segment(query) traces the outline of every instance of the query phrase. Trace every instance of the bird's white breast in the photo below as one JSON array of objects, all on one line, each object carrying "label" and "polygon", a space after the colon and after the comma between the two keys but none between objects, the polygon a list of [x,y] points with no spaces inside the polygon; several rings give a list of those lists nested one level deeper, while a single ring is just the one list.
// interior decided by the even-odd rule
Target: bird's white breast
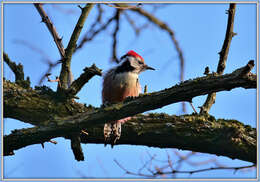
[{"label": "bird's white breast", "polygon": [[121,87],[127,87],[129,88],[136,87],[138,83],[138,74],[129,72],[122,72],[124,73],[119,73],[115,75],[113,82],[114,82],[114,85]]}]

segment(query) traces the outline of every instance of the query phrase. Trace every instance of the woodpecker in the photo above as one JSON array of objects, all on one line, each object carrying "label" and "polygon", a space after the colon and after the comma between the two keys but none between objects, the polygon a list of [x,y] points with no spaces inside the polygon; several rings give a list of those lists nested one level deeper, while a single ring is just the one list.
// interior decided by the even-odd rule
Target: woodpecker
[{"label": "woodpecker", "polygon": [[[103,82],[102,97],[102,101],[104,105],[111,103],[115,103],[123,101],[126,97],[133,96],[138,96],[141,91],[141,86],[138,79],[138,75],[142,72],[148,70],[155,70],[155,69],[146,65],[143,58],[133,50],[131,50],[120,58],[120,64],[112,69],[108,70],[104,77]],[[132,118],[128,117],[115,121],[110,121],[104,125],[104,132],[105,146],[110,143],[112,148],[121,135],[121,124]]]}]

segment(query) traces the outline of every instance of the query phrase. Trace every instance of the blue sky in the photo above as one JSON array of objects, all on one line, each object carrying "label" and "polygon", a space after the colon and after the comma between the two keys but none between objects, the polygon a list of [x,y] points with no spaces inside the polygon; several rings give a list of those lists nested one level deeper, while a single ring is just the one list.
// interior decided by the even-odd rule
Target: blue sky
[{"label": "blue sky", "polygon": [[[130,146],[117,146],[113,149],[102,145],[86,144],[82,145],[86,158],[85,162],[76,162],[70,150],[70,141],[57,137],[58,145],[46,143],[43,150],[40,145],[29,146],[16,152],[15,156],[4,158],[4,178],[61,178],[100,177],[121,177],[125,173],[113,163],[114,158],[119,161],[130,170],[136,170],[142,166],[141,158],[147,158],[146,151],[156,155],[160,158],[166,158],[166,153],[164,149]],[[164,4],[162,8],[158,9],[154,15],[164,21],[175,31],[176,37],[183,51],[185,60],[185,80],[203,76],[204,68],[209,65],[211,71],[216,71],[219,57],[218,53],[222,46],[226,30],[227,16],[224,11],[228,9],[228,4]],[[32,4],[4,4],[4,50],[13,61],[20,62],[24,65],[25,75],[30,77],[33,86],[38,85],[39,80],[47,69],[46,58],[55,61],[59,59],[59,53],[49,32],[44,24],[40,23],[41,19],[36,10]],[[174,85],[179,82],[179,61],[174,47],[167,33],[160,31],[156,26],[151,25],[141,33],[139,37],[135,37],[134,31],[125,20],[123,16],[119,34],[118,56],[122,55],[132,49],[142,55],[147,64],[157,69],[157,71],[141,73],[139,81],[143,87],[147,83],[149,92],[157,91]],[[238,4],[236,11],[234,30],[238,35],[233,38],[230,49],[226,68],[224,73],[229,73],[244,65],[251,59],[256,60],[256,4]],[[235,119],[256,128],[256,89],[247,90],[238,88],[228,92],[217,93],[217,99],[210,112],[215,118]],[[101,69],[106,70],[116,65],[110,63],[112,41],[110,36],[114,28],[113,24],[107,31],[103,32],[91,42],[85,45],[83,49],[74,54],[72,61],[72,71],[76,79],[82,72],[83,68],[94,63]],[[44,8],[56,27],[57,31],[63,38],[63,43],[66,47],[80,12],[76,4],[58,5],[59,8],[73,10],[71,15],[62,13],[54,5],[45,5]],[[99,107],[101,103],[101,84],[103,80],[99,77],[95,77],[78,93],[79,102],[90,104]],[[221,170],[190,175],[177,175],[177,177],[188,178],[255,178],[256,170],[249,172],[239,172],[225,171]],[[31,126],[12,119],[4,119],[4,134],[8,134],[13,129],[28,127]],[[155,111],[164,113],[182,115],[180,104],[173,104]],[[220,163],[230,166],[245,165],[250,163],[237,160],[232,160],[225,157],[217,157]],[[80,40],[93,21],[97,12],[95,7],[91,12],[83,29]],[[45,57],[24,45],[19,43],[24,40],[44,52]],[[6,64],[3,64],[4,75],[7,79],[14,80],[14,76]],[[193,103],[196,108],[203,104],[206,96],[200,96],[193,99]],[[137,25],[142,25],[146,19],[140,18],[135,14],[128,12],[135,20]],[[193,158],[193,160],[203,160],[217,156],[202,154]],[[105,6],[106,18],[113,16],[113,8]],[[56,90],[56,83],[49,83],[45,80],[43,84]],[[60,66],[52,71],[52,77],[59,75]],[[143,9],[151,10],[150,4],[144,4]],[[192,113],[192,108],[187,104],[187,113]],[[182,169],[191,169],[190,165],[184,165]],[[171,154],[173,149],[167,149]],[[252,72],[256,73],[256,67]],[[210,167],[206,165],[200,168]],[[123,177],[133,177],[127,175]]]}]

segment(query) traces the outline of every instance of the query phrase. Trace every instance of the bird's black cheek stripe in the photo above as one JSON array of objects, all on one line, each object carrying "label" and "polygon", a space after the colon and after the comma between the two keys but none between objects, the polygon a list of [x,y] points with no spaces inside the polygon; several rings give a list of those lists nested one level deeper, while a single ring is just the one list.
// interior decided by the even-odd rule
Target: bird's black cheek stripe
[{"label": "bird's black cheek stripe", "polygon": [[132,66],[131,65],[129,61],[127,61],[129,60],[125,61],[122,65],[117,67],[115,71],[115,73],[120,73],[133,71],[135,68]]}]

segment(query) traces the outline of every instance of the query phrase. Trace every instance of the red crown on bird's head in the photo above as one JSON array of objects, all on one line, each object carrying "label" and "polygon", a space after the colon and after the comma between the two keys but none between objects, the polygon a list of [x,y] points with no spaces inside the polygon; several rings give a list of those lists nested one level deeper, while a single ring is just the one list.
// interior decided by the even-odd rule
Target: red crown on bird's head
[{"label": "red crown on bird's head", "polygon": [[138,58],[142,61],[144,62],[144,59],[141,57],[143,56],[141,56],[134,51],[132,50],[131,50],[125,55],[130,56],[132,56]]}]

